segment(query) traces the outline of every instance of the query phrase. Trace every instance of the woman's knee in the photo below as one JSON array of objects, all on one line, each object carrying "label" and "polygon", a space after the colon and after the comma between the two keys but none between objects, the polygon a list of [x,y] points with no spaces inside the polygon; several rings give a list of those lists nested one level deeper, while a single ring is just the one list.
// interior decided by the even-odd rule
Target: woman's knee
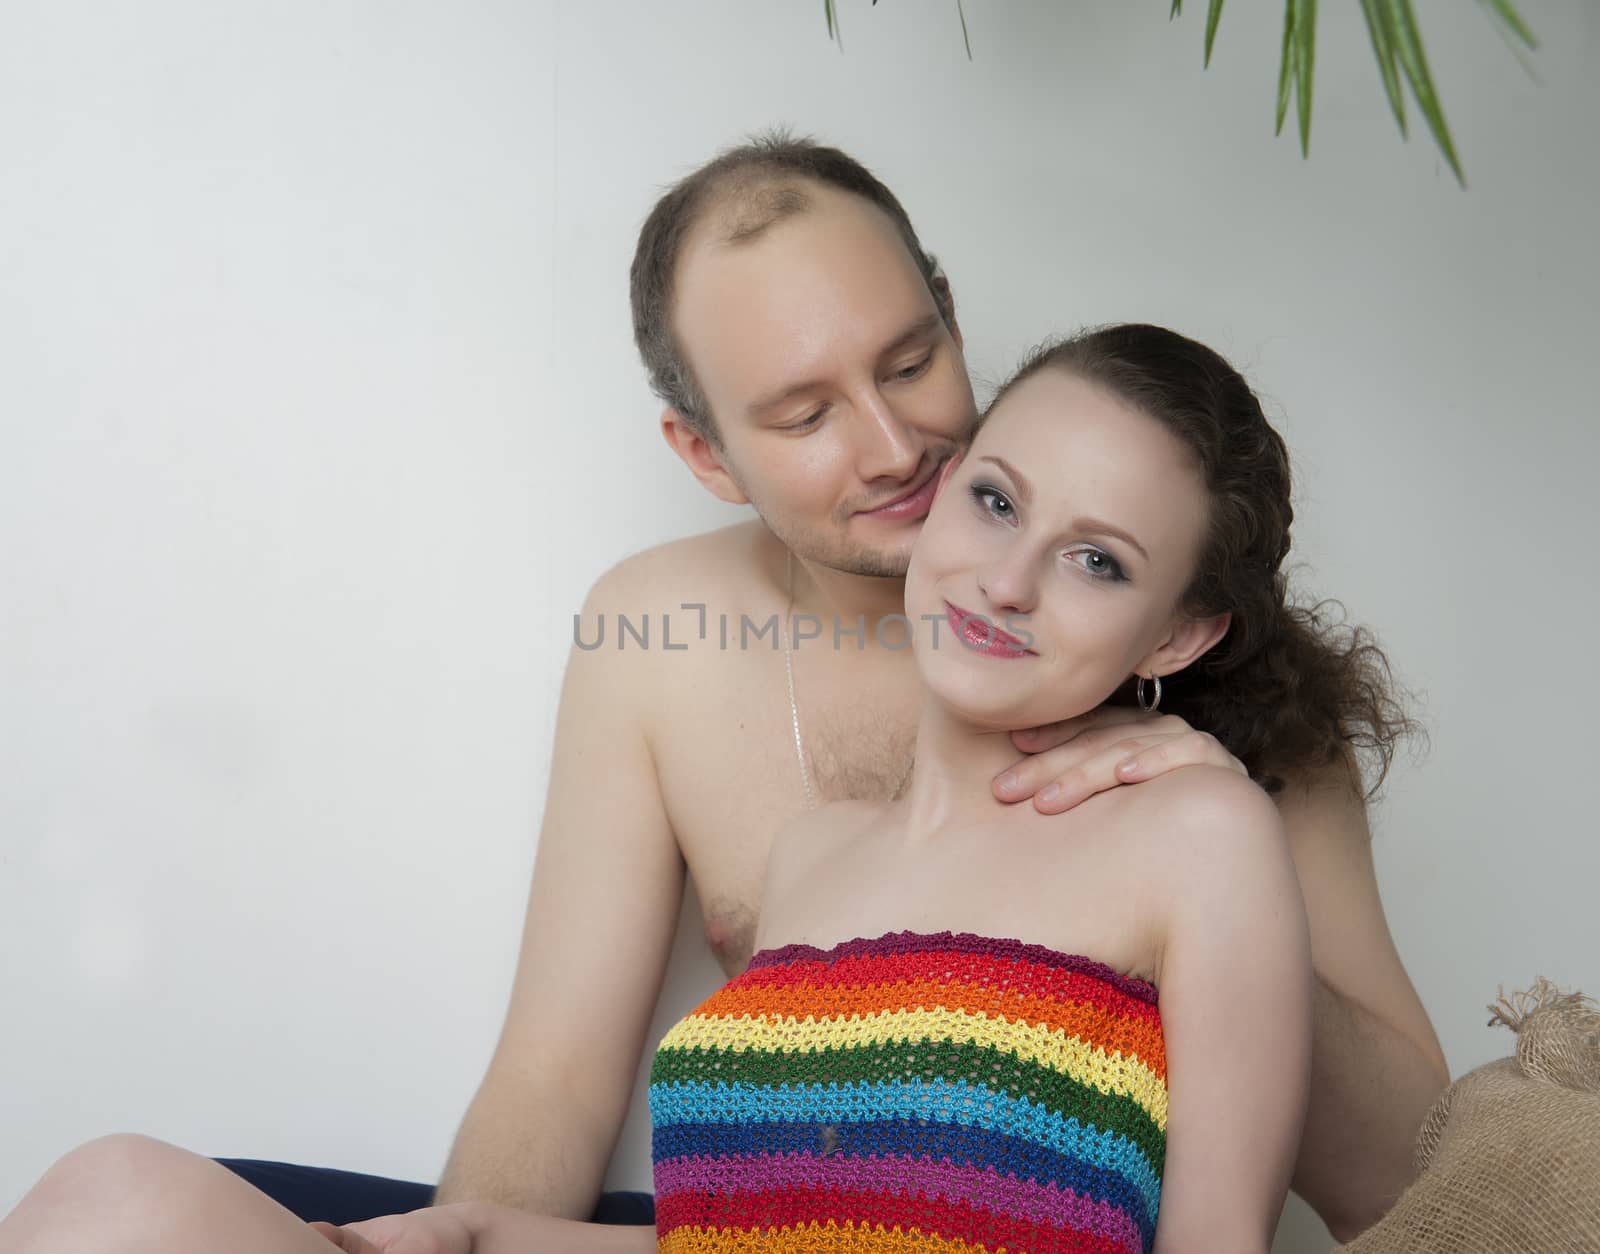
[{"label": "woman's knee", "polygon": [[138,1134],[113,1134],[90,1141],[69,1152],[47,1173],[46,1180],[55,1176],[61,1187],[72,1189],[93,1187],[98,1192],[145,1192],[154,1186],[192,1169],[190,1162],[195,1156],[162,1141]]},{"label": "woman's knee", "polygon": [[205,1188],[212,1163],[154,1138],[133,1134],[116,1134],[95,1139],[73,1150],[52,1166],[19,1205],[17,1215],[27,1210],[34,1219],[45,1219],[80,1230],[110,1225],[138,1230],[141,1216]]}]

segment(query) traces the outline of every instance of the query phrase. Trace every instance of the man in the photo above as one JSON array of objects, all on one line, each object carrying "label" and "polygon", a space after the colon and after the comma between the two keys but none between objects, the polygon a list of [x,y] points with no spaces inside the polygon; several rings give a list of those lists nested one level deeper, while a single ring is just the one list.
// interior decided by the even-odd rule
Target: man
[{"label": "man", "polygon": [[[970,437],[976,414],[950,289],[892,194],[844,153],[778,135],[733,150],[692,174],[660,200],[641,232],[631,278],[636,340],[665,409],[659,423],[667,443],[706,489],[727,502],[752,504],[760,519],[641,553],[604,575],[587,598],[564,684],[549,790],[511,1007],[493,1060],[457,1136],[437,1200],[489,1199],[569,1218],[591,1214],[629,1099],[689,871],[699,889],[708,941],[730,975],[749,960],[768,846],[783,823],[820,800],[889,797],[907,776],[919,695],[902,613],[901,578],[940,465]],[[1448,1075],[1436,1038],[1393,947],[1377,892],[1363,804],[1347,770],[1332,767],[1278,795],[1310,917],[1318,985],[1313,1097],[1294,1184],[1342,1240],[1375,1222],[1410,1179],[1413,1136]],[[1099,791],[1196,761],[1233,761],[1208,737],[1171,718],[1129,723],[1130,712],[1110,709],[1076,726],[1040,729],[1018,747],[1041,751],[995,782],[998,799],[1061,811]]]}]

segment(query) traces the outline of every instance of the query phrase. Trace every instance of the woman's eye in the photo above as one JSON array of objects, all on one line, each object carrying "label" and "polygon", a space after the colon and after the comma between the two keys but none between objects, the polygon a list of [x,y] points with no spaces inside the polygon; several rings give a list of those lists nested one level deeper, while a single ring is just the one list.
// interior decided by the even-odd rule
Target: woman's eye
[{"label": "woman's eye", "polygon": [[1114,581],[1120,581],[1126,578],[1121,566],[1110,554],[1094,549],[1081,549],[1066,554],[1069,560],[1076,557],[1084,559],[1079,563],[1093,577]]},{"label": "woman's eye", "polygon": [[1015,518],[1014,506],[1004,494],[997,489],[982,485],[973,485],[970,489],[971,496],[987,514],[1000,520],[1009,522]]},{"label": "woman's eye", "polygon": [[815,427],[826,413],[827,407],[823,406],[794,423],[790,424],[782,429],[788,431],[804,431]]}]

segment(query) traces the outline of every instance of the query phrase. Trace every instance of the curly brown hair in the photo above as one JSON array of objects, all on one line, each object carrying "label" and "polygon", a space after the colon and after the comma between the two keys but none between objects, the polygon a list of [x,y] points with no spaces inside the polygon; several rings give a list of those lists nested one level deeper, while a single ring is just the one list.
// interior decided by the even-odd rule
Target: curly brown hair
[{"label": "curly brown hair", "polygon": [[[1286,776],[1338,766],[1360,780],[1364,764],[1375,777],[1364,795],[1374,796],[1387,775],[1400,741],[1422,730],[1404,709],[1387,659],[1368,630],[1335,621],[1326,600],[1310,606],[1293,603],[1283,565],[1290,549],[1291,475],[1287,448],[1245,379],[1216,351],[1172,331],[1145,323],[1098,327],[1037,348],[995,395],[990,410],[1019,382],[1045,369],[1061,369],[1095,384],[1160,422],[1190,449],[1201,470],[1210,496],[1209,525],[1195,574],[1179,603],[1179,612],[1197,619],[1231,612],[1231,623],[1223,640],[1184,670],[1165,678],[1162,709],[1215,736],[1269,793],[1282,790]],[[1117,700],[1132,700],[1132,685]]]}]

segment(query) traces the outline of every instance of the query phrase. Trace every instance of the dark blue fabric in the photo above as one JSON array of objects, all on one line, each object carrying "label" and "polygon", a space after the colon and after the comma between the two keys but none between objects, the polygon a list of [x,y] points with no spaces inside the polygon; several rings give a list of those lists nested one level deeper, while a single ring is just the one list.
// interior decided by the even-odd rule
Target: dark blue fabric
[{"label": "dark blue fabric", "polygon": [[[404,1213],[431,1205],[435,1186],[346,1171],[250,1159],[217,1159],[219,1163],[305,1221],[319,1220],[340,1225],[384,1215]],[[653,1225],[655,1221],[653,1199],[648,1193],[619,1192],[602,1194],[592,1221],[600,1224]]]}]

